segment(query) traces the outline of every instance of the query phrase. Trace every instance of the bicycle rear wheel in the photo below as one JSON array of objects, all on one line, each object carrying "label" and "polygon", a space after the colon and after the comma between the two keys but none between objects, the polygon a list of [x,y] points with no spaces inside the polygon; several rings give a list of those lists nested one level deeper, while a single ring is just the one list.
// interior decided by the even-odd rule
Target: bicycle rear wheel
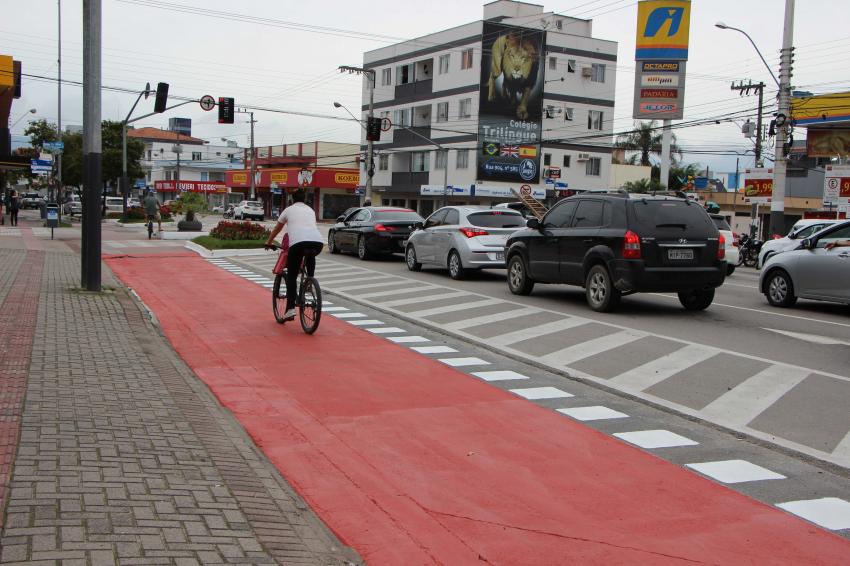
[{"label": "bicycle rear wheel", "polygon": [[272,292],[273,310],[276,321],[281,324],[285,323],[284,315],[286,307],[286,271],[276,275],[274,281]]},{"label": "bicycle rear wheel", "polygon": [[148,238],[151,239],[152,237],[153,230],[153,226],[152,221],[149,221],[147,226],[148,232]]},{"label": "bicycle rear wheel", "polygon": [[321,291],[317,280],[312,277],[305,277],[302,282],[301,288],[299,294],[299,315],[301,326],[305,333],[310,334],[314,333],[318,328],[320,321],[322,304]]}]

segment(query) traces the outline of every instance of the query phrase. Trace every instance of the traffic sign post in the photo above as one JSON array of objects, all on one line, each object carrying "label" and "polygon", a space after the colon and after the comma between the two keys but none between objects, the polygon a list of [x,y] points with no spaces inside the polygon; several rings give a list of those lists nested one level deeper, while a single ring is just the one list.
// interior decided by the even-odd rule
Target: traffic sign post
[{"label": "traffic sign post", "polygon": [[200,98],[199,103],[201,108],[205,111],[209,111],[213,109],[216,104],[215,99],[209,95],[205,95]]}]

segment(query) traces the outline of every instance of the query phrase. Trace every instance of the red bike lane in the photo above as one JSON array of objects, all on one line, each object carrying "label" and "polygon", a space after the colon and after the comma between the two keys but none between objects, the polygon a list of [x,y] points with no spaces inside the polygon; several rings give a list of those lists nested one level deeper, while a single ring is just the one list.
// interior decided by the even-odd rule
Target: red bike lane
[{"label": "red bike lane", "polygon": [[216,267],[192,254],[106,258],[112,270],[151,308],[178,353],[241,423],[274,465],[342,541],[354,547],[370,564],[565,563],[732,563],[845,564],[850,562],[850,542],[826,531],[493,386],[325,314],[317,334],[307,337],[296,324],[277,325],[272,317],[270,291]]}]

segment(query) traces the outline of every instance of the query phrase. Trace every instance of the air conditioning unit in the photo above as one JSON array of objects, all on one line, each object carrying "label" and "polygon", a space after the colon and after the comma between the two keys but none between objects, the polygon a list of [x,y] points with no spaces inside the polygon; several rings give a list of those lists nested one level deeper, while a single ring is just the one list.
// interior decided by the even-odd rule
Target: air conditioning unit
[{"label": "air conditioning unit", "polygon": [[577,158],[578,161],[586,161],[590,159],[590,154],[588,153],[578,153]]},{"label": "air conditioning unit", "polygon": [[582,70],[582,77],[584,77],[589,78],[593,76],[593,71],[592,67],[583,67]]}]

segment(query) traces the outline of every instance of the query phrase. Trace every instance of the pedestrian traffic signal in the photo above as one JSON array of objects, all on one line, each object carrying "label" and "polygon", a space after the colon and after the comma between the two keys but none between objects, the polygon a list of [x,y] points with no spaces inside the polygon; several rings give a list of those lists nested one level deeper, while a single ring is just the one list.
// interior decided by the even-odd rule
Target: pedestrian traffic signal
[{"label": "pedestrian traffic signal", "polygon": [[154,112],[158,113],[162,113],[166,110],[169,85],[168,83],[160,82],[157,86],[154,108]]},{"label": "pedestrian traffic signal", "polygon": [[218,123],[223,124],[234,124],[234,115],[235,103],[234,98],[226,97],[218,97]]},{"label": "pedestrian traffic signal", "polygon": [[367,126],[367,132],[366,137],[367,141],[380,141],[381,130],[381,126],[382,122],[380,118],[373,117],[368,119]]}]

